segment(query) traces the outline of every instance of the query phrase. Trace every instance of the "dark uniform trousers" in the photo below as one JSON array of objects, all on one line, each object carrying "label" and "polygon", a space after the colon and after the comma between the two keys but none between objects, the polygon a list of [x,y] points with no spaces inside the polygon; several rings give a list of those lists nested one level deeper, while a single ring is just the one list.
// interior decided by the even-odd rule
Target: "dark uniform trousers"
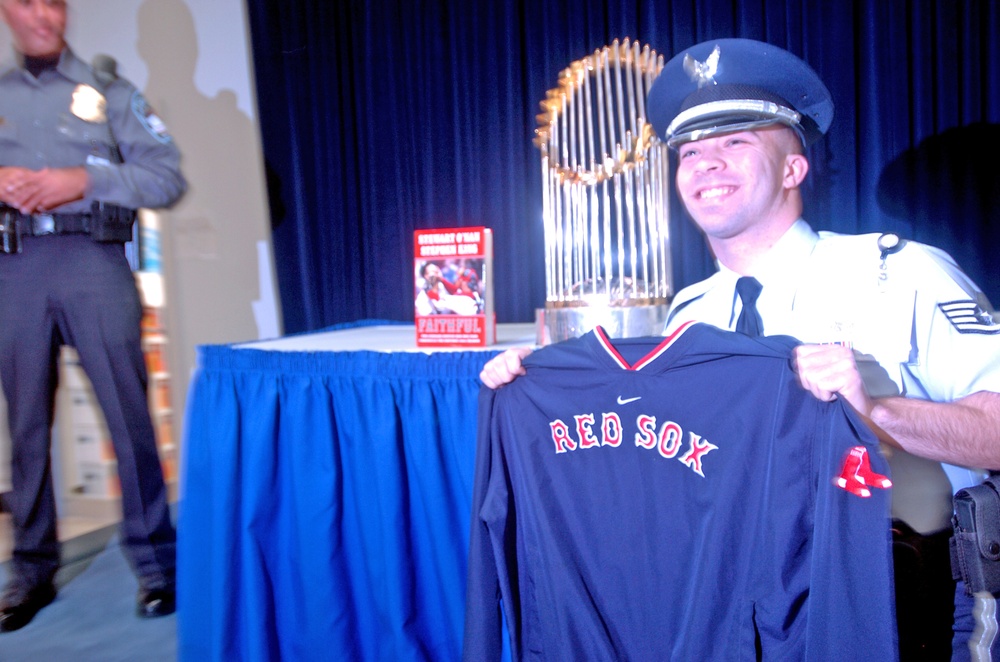
[{"label": "dark uniform trousers", "polygon": [[122,497],[121,545],[143,588],[174,588],[176,535],[170,517],[166,491],[147,404],[147,376],[140,338],[142,307],[121,243],[98,243],[83,233],[23,238],[23,253],[0,256],[0,377],[7,402],[12,445],[12,492],[10,502],[15,538],[12,562],[15,580],[34,584],[51,580],[59,566],[59,546],[56,534],[57,515],[53,488],[50,449],[60,344],[75,346],[105,416],[115,450]]}]

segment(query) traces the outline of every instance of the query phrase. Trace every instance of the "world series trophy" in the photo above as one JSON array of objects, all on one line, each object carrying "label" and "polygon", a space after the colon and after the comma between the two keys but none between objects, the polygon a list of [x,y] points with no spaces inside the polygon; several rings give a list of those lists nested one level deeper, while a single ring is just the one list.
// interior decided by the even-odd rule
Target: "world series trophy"
[{"label": "world series trophy", "polygon": [[646,121],[645,100],[649,88],[664,66],[663,56],[626,38],[576,61],[561,72],[557,87],[549,90],[542,102],[534,142],[541,152],[546,283],[546,307],[536,310],[537,341],[540,346],[578,336],[600,324],[612,338],[660,335],[673,292],[669,249],[668,212],[669,163],[667,149]]}]

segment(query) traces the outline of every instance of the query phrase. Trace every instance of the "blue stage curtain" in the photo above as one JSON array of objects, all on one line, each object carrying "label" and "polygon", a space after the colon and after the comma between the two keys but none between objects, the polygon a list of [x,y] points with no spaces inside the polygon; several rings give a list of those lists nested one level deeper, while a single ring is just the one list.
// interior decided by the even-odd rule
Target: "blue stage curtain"
[{"label": "blue stage curtain", "polygon": [[178,655],[185,662],[248,660],[456,660],[461,651],[480,368],[496,351],[422,353],[340,352],[275,352],[219,346],[199,347],[199,364],[190,390],[185,433],[185,460],[179,516]]},{"label": "blue stage curtain", "polygon": [[[269,175],[277,269],[286,329],[296,333],[363,318],[412,319],[412,230],[449,225],[488,225],[495,230],[498,321],[530,321],[544,298],[540,154],[531,144],[538,105],[565,66],[618,38],[639,39],[667,56],[702,40],[725,37],[756,38],[787,48],[810,62],[831,89],[837,108],[831,134],[810,153],[812,167],[806,186],[806,217],[816,228],[845,232],[892,231],[948,250],[996,303],[1000,303],[1000,187],[995,166],[979,155],[995,155],[1000,143],[1000,3],[989,0],[856,0],[845,3],[808,0],[428,0],[248,0],[264,149]],[[671,222],[675,286],[705,278],[714,268],[699,233],[676,206]]]}]

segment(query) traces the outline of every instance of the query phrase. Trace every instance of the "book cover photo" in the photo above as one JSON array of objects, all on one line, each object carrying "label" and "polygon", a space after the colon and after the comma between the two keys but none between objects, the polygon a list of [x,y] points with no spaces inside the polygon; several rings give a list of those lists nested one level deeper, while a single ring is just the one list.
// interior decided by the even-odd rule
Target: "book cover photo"
[{"label": "book cover photo", "polygon": [[492,232],[484,227],[416,230],[414,234],[414,307],[417,345],[437,347],[466,346],[487,346],[495,343],[495,317],[492,298]]}]

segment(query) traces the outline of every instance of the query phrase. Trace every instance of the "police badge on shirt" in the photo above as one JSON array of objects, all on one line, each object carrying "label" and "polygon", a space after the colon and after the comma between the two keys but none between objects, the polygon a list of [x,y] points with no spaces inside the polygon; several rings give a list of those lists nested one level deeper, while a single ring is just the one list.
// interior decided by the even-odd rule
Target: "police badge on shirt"
[{"label": "police badge on shirt", "polygon": [[85,84],[78,84],[74,90],[70,107],[71,112],[77,117],[89,123],[103,123],[107,121],[107,104],[105,96],[92,86]]},{"label": "police badge on shirt", "polygon": [[151,136],[160,142],[165,144],[171,142],[172,138],[168,132],[166,125],[153,110],[143,95],[136,90],[132,95],[131,102],[131,107],[134,114],[141,124]]}]

